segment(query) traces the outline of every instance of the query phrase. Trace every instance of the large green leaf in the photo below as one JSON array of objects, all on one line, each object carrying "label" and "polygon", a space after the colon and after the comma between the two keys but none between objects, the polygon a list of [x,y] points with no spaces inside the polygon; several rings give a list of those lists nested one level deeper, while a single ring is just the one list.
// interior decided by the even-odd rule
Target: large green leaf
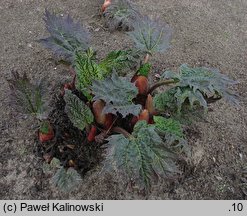
[{"label": "large green leaf", "polygon": [[111,77],[109,77],[104,80],[98,81],[94,81],[92,87],[93,94],[95,95],[93,99],[96,100],[100,99],[105,101],[106,105],[103,111],[105,113],[111,113],[115,114],[120,113],[125,118],[128,114],[132,114],[137,116],[140,112],[141,108],[141,105],[137,105],[133,104],[132,100],[135,98],[138,93],[138,89],[136,88],[134,84],[129,81],[124,77],[120,77],[114,72]]},{"label": "large green leaf", "polygon": [[216,69],[201,67],[191,68],[184,64],[180,67],[178,75],[170,71],[166,71],[162,76],[164,78],[171,79],[175,79],[179,80],[176,86],[183,87],[187,87],[191,88],[198,97],[198,94],[196,92],[200,91],[204,96],[205,98],[214,97],[224,97],[228,101],[235,104],[238,104],[237,95],[229,89],[229,85],[230,86],[238,83],[228,78],[226,75],[222,74]]},{"label": "large green leaf", "polygon": [[145,121],[141,121],[136,124],[132,135],[128,138],[122,135],[113,135],[108,138],[108,149],[106,157],[105,165],[105,169],[113,168],[118,174],[122,176],[122,180],[127,181],[133,180],[140,189],[149,189],[153,180],[156,180],[157,177],[164,177],[178,171],[174,161],[175,156],[173,152],[169,150],[163,142],[161,138],[157,133],[154,125],[148,125]]},{"label": "large green leaf", "polygon": [[49,164],[48,163],[44,163],[42,168],[44,172],[49,175],[52,174],[54,174],[51,180],[52,180],[52,183],[60,190],[64,192],[70,192],[77,188],[78,185],[81,181],[81,177],[78,172],[74,169],[73,168],[69,168],[67,169],[62,166],[60,160],[56,158],[53,158]]},{"label": "large green leaf", "polygon": [[[237,95],[228,88],[237,83],[226,76],[220,73],[217,69],[205,68],[206,67],[191,68],[184,64],[180,68],[179,73],[177,74],[171,71],[167,71],[162,75],[161,79],[172,79],[176,80],[176,86],[170,89],[166,92],[156,95],[154,99],[155,107],[159,110],[175,110],[179,113],[185,108],[190,108],[191,110],[196,107],[202,107],[207,111],[207,101],[213,100],[214,101],[223,97],[228,101],[234,104],[238,105]],[[187,106],[189,103],[190,107]]]},{"label": "large green leaf", "polygon": [[66,105],[65,110],[67,114],[74,126],[80,129],[80,130],[84,130],[86,126],[92,123],[94,119],[94,117],[89,107],[75,95],[70,91],[66,89],[64,99],[66,103]]}]

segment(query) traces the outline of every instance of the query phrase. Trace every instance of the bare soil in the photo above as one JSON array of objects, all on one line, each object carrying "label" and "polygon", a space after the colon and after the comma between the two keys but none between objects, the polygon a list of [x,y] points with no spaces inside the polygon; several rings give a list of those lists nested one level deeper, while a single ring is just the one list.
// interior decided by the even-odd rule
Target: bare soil
[{"label": "bare soil", "polygon": [[45,8],[61,14],[69,14],[77,20],[85,24],[92,34],[92,44],[102,57],[110,50],[129,47],[131,43],[123,32],[115,32],[111,33],[103,27],[103,22],[99,15],[99,8],[103,1],[77,0],[72,1],[66,0],[49,1],[45,0],[36,1],[30,0],[0,0],[0,69],[2,76],[0,83],[0,176],[0,199],[245,199],[243,183],[243,169],[247,164],[247,78],[246,74],[247,68],[247,2],[242,0],[146,0],[135,0],[142,12],[151,16],[160,16],[160,19],[168,23],[174,30],[173,34],[172,47],[167,53],[154,57],[152,62],[156,68],[152,73],[159,73],[166,69],[177,69],[183,62],[193,66],[207,66],[219,68],[221,72],[240,82],[236,89],[240,96],[240,108],[235,108],[222,101],[212,105],[206,121],[193,124],[187,131],[188,139],[193,151],[192,157],[184,168],[182,176],[175,180],[165,180],[154,187],[151,193],[145,196],[129,190],[119,183],[114,174],[105,176],[99,175],[100,164],[87,173],[80,186],[77,190],[69,194],[60,193],[50,182],[50,177],[41,172],[43,161],[37,158],[34,152],[35,123],[28,117],[15,113],[8,103],[8,86],[5,78],[9,78],[12,69],[17,69],[21,72],[26,71],[32,79],[47,78],[52,87],[71,78],[65,68],[54,61],[51,53],[35,41],[47,35],[42,19]]}]

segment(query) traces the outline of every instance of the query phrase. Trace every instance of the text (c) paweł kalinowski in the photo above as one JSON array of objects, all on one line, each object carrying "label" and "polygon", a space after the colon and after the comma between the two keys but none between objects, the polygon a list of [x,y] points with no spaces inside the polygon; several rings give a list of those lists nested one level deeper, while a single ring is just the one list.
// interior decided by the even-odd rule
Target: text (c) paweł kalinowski
[{"label": "text (c) pawe\u0142 kalinowski", "polygon": [[24,203],[20,203],[20,211],[24,212],[25,211],[31,211],[36,212],[36,211],[40,212],[45,211],[49,212],[50,211],[56,211],[60,212],[61,211],[76,212],[81,211],[83,212],[94,211],[98,212],[103,211],[103,203],[86,204],[77,205],[73,204],[67,203],[60,204],[59,202],[54,202],[56,203],[37,204],[35,205]]}]

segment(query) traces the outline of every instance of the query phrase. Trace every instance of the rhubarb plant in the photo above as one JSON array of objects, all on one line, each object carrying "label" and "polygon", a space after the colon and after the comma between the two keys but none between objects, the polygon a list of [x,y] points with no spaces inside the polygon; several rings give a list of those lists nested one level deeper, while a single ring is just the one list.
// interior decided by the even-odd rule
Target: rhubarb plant
[{"label": "rhubarb plant", "polygon": [[[44,46],[51,49],[58,56],[64,59],[69,58],[72,70],[74,74],[71,83],[65,84],[61,94],[66,105],[64,111],[72,123],[80,132],[81,136],[87,135],[83,138],[83,145],[103,145],[105,150],[105,159],[102,172],[116,172],[121,180],[143,190],[149,191],[154,183],[161,178],[180,173],[179,166],[179,160],[190,156],[190,148],[183,130],[183,124],[176,116],[182,116],[188,112],[194,113],[203,109],[206,114],[209,104],[223,98],[237,105],[237,95],[230,88],[235,82],[215,69],[200,67],[192,68],[184,64],[179,68],[179,72],[165,71],[157,83],[150,82],[152,66],[150,58],[158,52],[165,52],[170,46],[171,28],[157,19],[152,19],[146,16],[131,17],[133,28],[126,34],[134,41],[135,47],[124,50],[114,50],[108,53],[105,58],[99,59],[90,41],[89,34],[86,28],[73,21],[70,16],[63,18],[46,11],[44,20],[50,36],[40,41]],[[26,74],[22,77],[15,73],[15,81],[10,79],[10,87],[19,105],[28,104],[25,109],[31,113],[39,114],[43,112],[44,99],[42,97],[41,85],[32,85],[27,81]],[[79,178],[74,169],[78,168],[76,161],[70,161],[69,166],[61,167],[54,177],[55,184],[69,190]],[[123,23],[130,18],[126,13],[132,14],[131,4],[121,0],[119,5],[111,4],[109,0],[104,12],[107,17],[110,12]],[[157,90],[162,86],[167,86],[164,91]],[[128,72],[126,76],[120,73],[124,70]],[[49,132],[49,127],[44,128]]]}]

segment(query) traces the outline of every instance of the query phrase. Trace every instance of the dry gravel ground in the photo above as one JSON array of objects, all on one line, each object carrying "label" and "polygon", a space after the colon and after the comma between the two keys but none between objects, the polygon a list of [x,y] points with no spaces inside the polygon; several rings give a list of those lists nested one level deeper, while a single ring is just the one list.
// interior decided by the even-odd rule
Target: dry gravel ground
[{"label": "dry gravel ground", "polygon": [[4,78],[9,77],[11,69],[17,69],[21,72],[26,71],[33,79],[47,77],[50,82],[62,82],[70,77],[62,66],[57,66],[52,59],[52,54],[34,41],[47,35],[42,18],[45,7],[61,14],[69,14],[77,20],[84,23],[92,33],[92,43],[101,56],[115,48],[124,48],[130,45],[126,35],[120,32],[110,33],[102,28],[102,20],[98,17],[101,1],[79,0],[52,0],[0,0],[0,69],[1,73],[0,96],[0,177],[0,199],[7,199],[241,199],[245,198],[241,190],[241,169],[247,162],[247,125],[247,75],[247,1],[241,0],[136,0],[137,4],[143,12],[149,15],[158,15],[174,29],[172,47],[166,54],[157,56],[152,62],[160,69],[176,69],[181,63],[187,63],[192,66],[198,65],[216,67],[226,74],[240,82],[236,89],[240,95],[240,108],[234,108],[222,101],[212,106],[213,112],[209,113],[206,123],[197,123],[191,127],[189,141],[193,151],[193,156],[186,169],[182,179],[171,183],[165,180],[153,188],[151,194],[144,196],[127,190],[112,176],[99,176],[96,169],[87,175],[77,191],[67,195],[57,191],[50,183],[48,177],[41,173],[42,163],[34,157],[33,151],[34,127],[30,119],[25,116],[15,114],[8,104],[8,86]]}]

